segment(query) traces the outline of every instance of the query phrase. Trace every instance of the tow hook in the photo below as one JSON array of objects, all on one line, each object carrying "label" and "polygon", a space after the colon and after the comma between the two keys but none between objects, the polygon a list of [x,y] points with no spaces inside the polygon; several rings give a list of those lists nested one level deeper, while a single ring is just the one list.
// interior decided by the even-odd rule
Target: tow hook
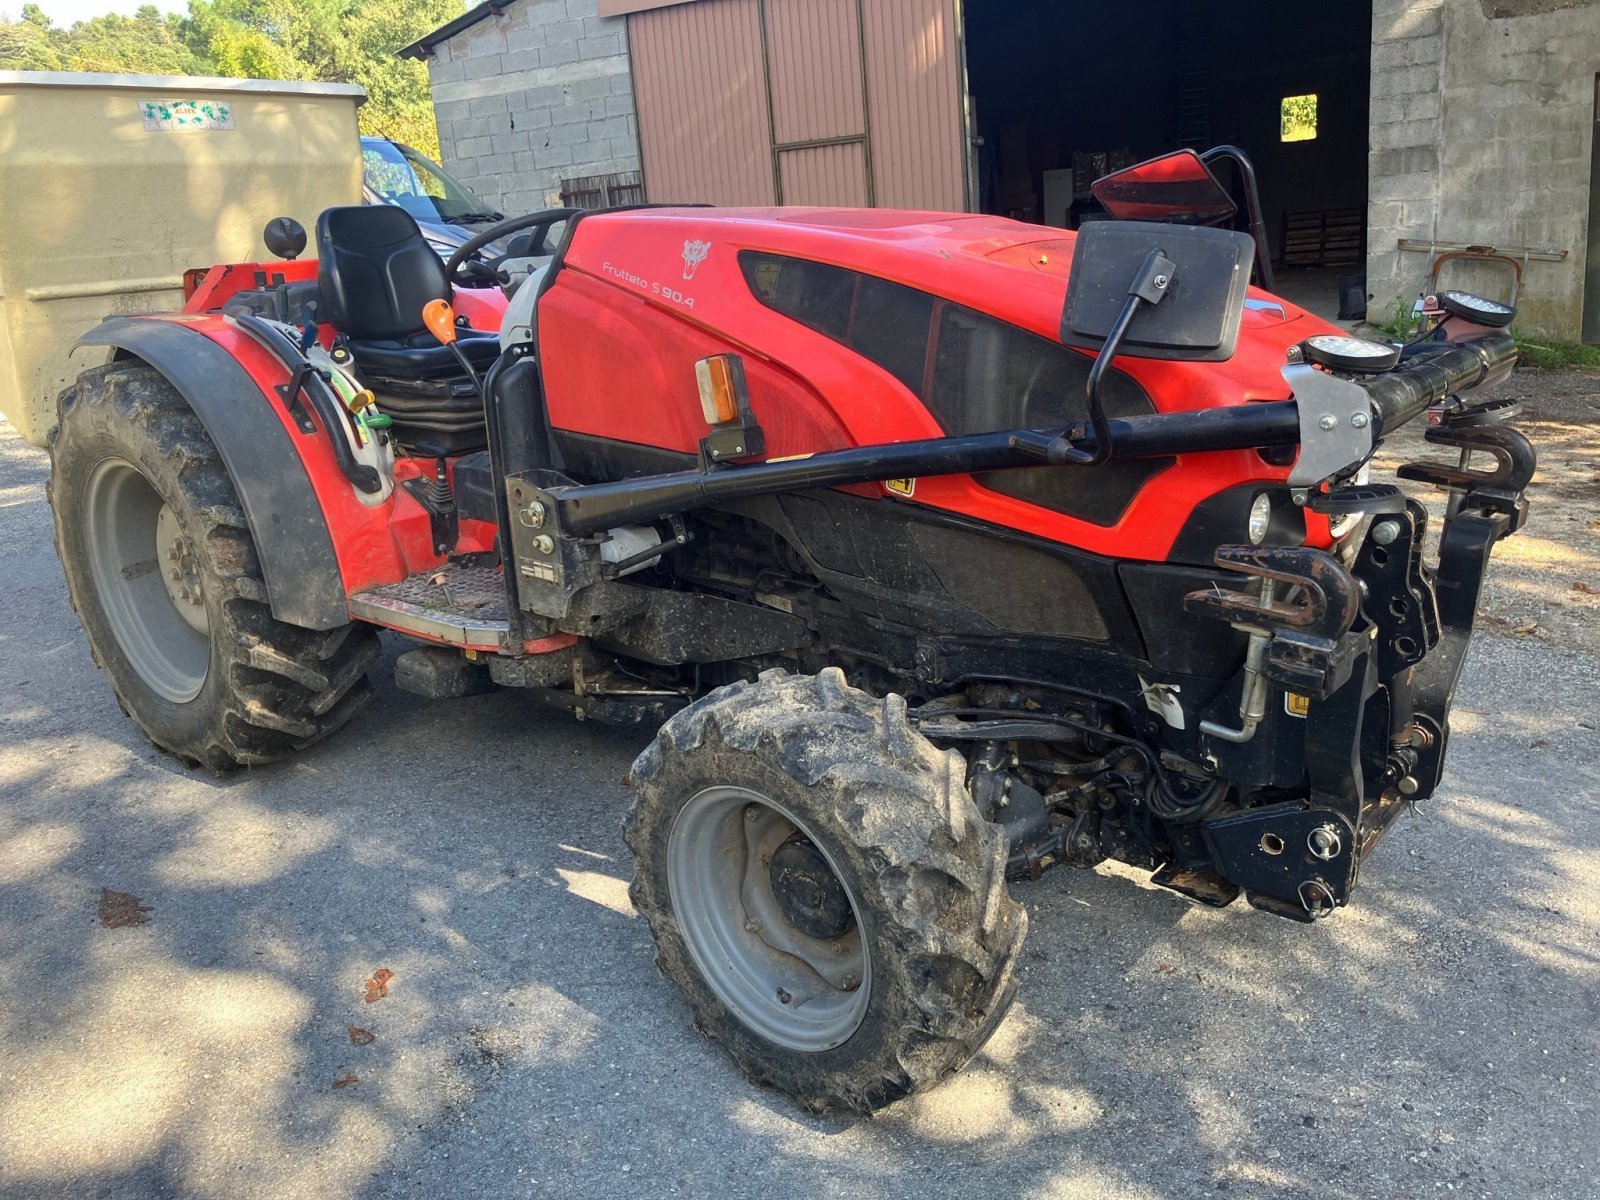
[{"label": "tow hook", "polygon": [[1251,740],[1266,715],[1272,685],[1315,700],[1326,699],[1347,681],[1363,639],[1350,632],[1359,611],[1359,587],[1350,572],[1332,556],[1316,549],[1221,546],[1214,552],[1217,566],[1257,577],[1256,594],[1214,587],[1189,593],[1183,602],[1186,611],[1223,620],[1249,636],[1237,729],[1209,720],[1199,725],[1202,734],[1237,745]]}]

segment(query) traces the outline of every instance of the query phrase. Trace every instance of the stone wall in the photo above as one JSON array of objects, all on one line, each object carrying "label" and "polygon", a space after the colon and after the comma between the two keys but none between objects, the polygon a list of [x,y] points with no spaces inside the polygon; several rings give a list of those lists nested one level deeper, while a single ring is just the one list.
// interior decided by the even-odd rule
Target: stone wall
[{"label": "stone wall", "polygon": [[[1592,149],[1595,129],[1596,73],[1600,71],[1600,0],[1375,0],[1373,24],[1368,263],[1369,314],[1374,321],[1389,317],[1397,300],[1407,307],[1427,284],[1431,255],[1397,250],[1398,238],[1566,249],[1566,261],[1527,263],[1518,332],[1571,340],[1579,338],[1582,317]],[[1505,273],[1455,273],[1449,266],[1443,282],[1497,294]]]},{"label": "stone wall", "polygon": [[435,47],[428,64],[444,167],[507,215],[533,211],[558,204],[562,179],[641,169],[624,19],[598,17],[596,0],[512,0],[498,16],[492,13]]}]

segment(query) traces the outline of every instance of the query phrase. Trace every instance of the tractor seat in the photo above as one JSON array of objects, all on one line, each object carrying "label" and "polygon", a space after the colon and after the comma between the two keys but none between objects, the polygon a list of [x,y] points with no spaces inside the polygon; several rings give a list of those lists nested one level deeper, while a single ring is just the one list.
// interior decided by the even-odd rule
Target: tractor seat
[{"label": "tractor seat", "polygon": [[[318,282],[323,302],[322,317],[345,335],[358,374],[379,396],[382,407],[393,419],[393,433],[402,446],[449,443],[452,452],[483,448],[486,442],[481,403],[453,351],[424,329],[421,313],[428,302],[454,296],[442,261],[423,236],[413,216],[398,207],[378,204],[328,208],[317,220]],[[468,361],[481,374],[501,353],[497,333],[461,328],[457,344]]]},{"label": "tractor seat", "polygon": [[[318,282],[324,306],[322,315],[347,337],[356,366],[362,373],[403,384],[407,380],[437,380],[464,376],[455,355],[423,328],[422,310],[429,301],[454,297],[442,261],[423,236],[412,215],[397,207],[379,204],[328,208],[317,220]],[[496,332],[463,329],[459,338],[462,351],[475,368],[486,368],[500,352]]]},{"label": "tractor seat", "polygon": [[[350,339],[349,346],[361,373],[402,386],[407,380],[430,381],[459,377],[463,374],[459,363],[449,347],[439,342],[429,332],[424,331],[399,339]],[[458,345],[469,362],[480,373],[493,364],[501,349],[497,333],[462,328],[458,338]]]}]

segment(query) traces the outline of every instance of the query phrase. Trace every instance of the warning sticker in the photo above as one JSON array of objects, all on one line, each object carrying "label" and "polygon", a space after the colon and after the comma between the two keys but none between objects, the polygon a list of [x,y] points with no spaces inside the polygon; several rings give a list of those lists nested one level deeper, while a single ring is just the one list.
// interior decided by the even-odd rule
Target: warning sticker
[{"label": "warning sticker", "polygon": [[1285,711],[1288,715],[1300,718],[1305,718],[1309,715],[1310,703],[1310,697],[1286,691],[1284,705]]},{"label": "warning sticker", "polygon": [[914,495],[916,481],[913,477],[903,479],[892,479],[884,481],[884,486],[889,492],[906,497],[910,497]]}]

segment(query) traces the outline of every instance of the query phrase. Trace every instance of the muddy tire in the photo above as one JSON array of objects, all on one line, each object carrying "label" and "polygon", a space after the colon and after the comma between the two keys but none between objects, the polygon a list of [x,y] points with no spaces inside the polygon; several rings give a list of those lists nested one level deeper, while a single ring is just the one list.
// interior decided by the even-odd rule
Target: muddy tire
[{"label": "muddy tire", "polygon": [[718,690],[672,718],[633,765],[637,796],[624,828],[636,865],[630,896],[655,935],[659,970],[682,989],[701,1033],[724,1044],[752,1080],[787,1092],[808,1109],[870,1111],[950,1077],[972,1057],[997,1027],[1015,995],[1014,965],[1026,932],[1026,914],[1005,892],[1005,835],[980,817],[965,785],[965,763],[956,752],[938,750],[910,726],[901,697],[877,700],[847,685],[842,672],[831,668],[814,677],[774,672]]},{"label": "muddy tire", "polygon": [[57,546],[72,601],[94,654],[121,705],[156,745],[187,763],[221,773],[238,766],[270,762],[310,745],[345,725],[371,695],[365,672],[379,650],[374,630],[354,624],[327,631],[307,631],[273,619],[254,544],[233,484],[204,426],[169,382],[145,364],[123,361],[87,371],[60,397],[58,423],[50,438],[52,473],[49,488]]}]

